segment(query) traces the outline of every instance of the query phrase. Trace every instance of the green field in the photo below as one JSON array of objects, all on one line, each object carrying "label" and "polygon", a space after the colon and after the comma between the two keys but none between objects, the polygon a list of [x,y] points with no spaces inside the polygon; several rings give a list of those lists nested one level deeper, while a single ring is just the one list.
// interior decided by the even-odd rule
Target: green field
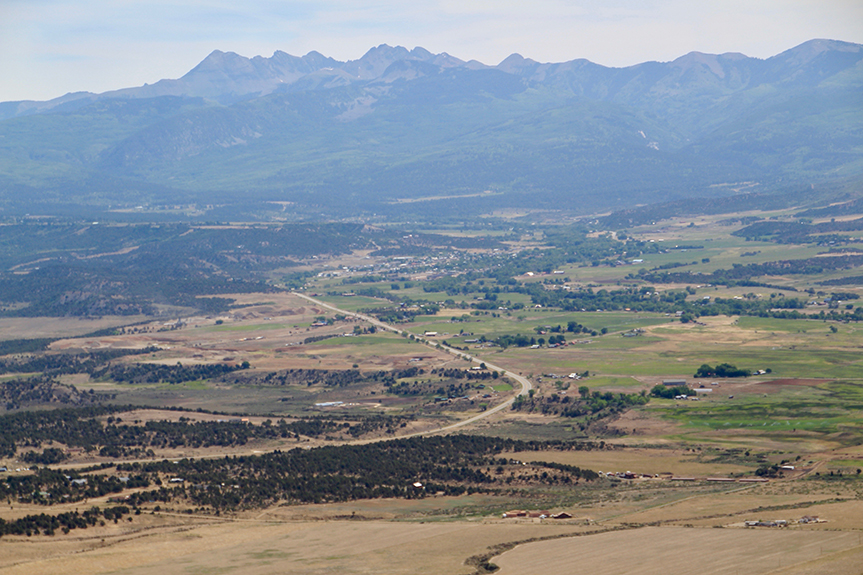
[{"label": "green field", "polygon": [[[692,441],[724,441],[714,432],[729,432],[728,439],[748,437],[768,439],[785,443],[792,450],[796,443],[798,449],[814,438],[845,445],[858,445],[863,438],[863,383],[832,382],[813,386],[787,386],[778,391],[765,388],[766,394],[752,393],[738,394],[732,399],[716,389],[713,397],[709,396],[697,402],[654,399],[642,410],[683,426],[674,436]],[[712,432],[708,437],[704,432]]]},{"label": "green field", "polygon": [[[207,328],[202,328],[206,331],[215,332],[244,332],[268,330],[288,329],[292,326],[286,324],[278,323],[266,323],[264,324],[246,324],[236,325],[228,324],[218,325]],[[308,323],[304,324],[297,324],[308,328]]]}]

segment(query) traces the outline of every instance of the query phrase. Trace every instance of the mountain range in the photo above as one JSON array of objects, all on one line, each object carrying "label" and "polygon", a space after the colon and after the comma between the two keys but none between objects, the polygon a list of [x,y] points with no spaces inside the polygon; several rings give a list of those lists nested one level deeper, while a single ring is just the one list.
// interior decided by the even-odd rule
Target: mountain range
[{"label": "mountain range", "polygon": [[0,212],[57,211],[73,203],[95,209],[182,203],[221,206],[234,215],[292,202],[292,217],[398,213],[447,214],[500,207],[563,208],[582,213],[688,197],[730,194],[743,189],[770,192],[839,179],[858,179],[863,173],[863,46],[834,40],[813,40],[764,60],[733,53],[715,55],[692,52],[670,62],[648,62],[624,68],[609,68],[584,60],[545,64],[513,54],[494,67],[416,48],[377,46],[357,60],[341,62],[313,51],[299,58],[280,51],[267,58],[215,51],[181,78],[101,94],[75,93],[45,102],[0,102]]}]

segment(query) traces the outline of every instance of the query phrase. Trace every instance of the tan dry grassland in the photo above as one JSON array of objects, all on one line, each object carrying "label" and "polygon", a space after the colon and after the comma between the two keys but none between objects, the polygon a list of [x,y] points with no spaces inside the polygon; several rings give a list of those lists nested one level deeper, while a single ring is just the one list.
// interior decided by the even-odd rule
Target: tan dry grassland
[{"label": "tan dry grassland", "polygon": [[863,547],[858,533],[748,530],[673,528],[648,528],[531,543],[519,546],[491,560],[500,567],[499,575],[535,575],[551,573],[600,573],[652,575],[737,574],[757,575],[771,573],[859,575],[863,561]]},{"label": "tan dry grassland", "polygon": [[149,319],[145,316],[106,316],[98,319],[93,319],[74,317],[18,317],[0,318],[0,340],[26,338],[70,337],[84,334],[106,328],[124,325]]},{"label": "tan dry grassland", "polygon": [[[57,341],[50,347],[57,350],[83,347],[93,349],[160,347],[162,351],[150,362],[164,364],[200,364],[249,361],[254,368],[268,371],[296,368],[349,369],[356,363],[363,370],[384,370],[407,367],[411,358],[417,354],[427,357],[425,367],[449,362],[453,359],[449,354],[412,343],[388,333],[375,334],[382,343],[365,346],[363,338],[338,338],[302,345],[303,340],[310,337],[338,335],[351,332],[355,325],[367,325],[351,318],[322,327],[309,327],[318,316],[334,317],[333,313],[289,293],[267,293],[263,294],[234,294],[226,296],[236,299],[238,304],[246,306],[220,316],[173,318],[169,321],[158,321],[136,328],[139,333]],[[179,329],[168,329],[176,319],[182,319],[184,326]],[[144,356],[134,356],[126,360],[134,363],[148,361]]]},{"label": "tan dry grassland", "polygon": [[697,461],[694,455],[688,455],[684,450],[635,448],[629,448],[621,450],[518,452],[510,454],[504,453],[499,456],[530,462],[536,460],[572,465],[598,471],[630,471],[641,474],[664,474],[702,476],[724,476],[751,470],[745,466],[726,463],[705,463]]},{"label": "tan dry grassland", "polygon": [[539,537],[555,536],[583,531],[585,527],[535,524],[486,524],[478,522],[429,523],[408,523],[373,521],[328,521],[276,523],[251,520],[198,526],[188,530],[157,530],[152,534],[117,541],[94,539],[77,552],[53,540],[34,542],[26,554],[16,556],[9,553],[20,546],[0,541],[0,565],[7,574],[41,575],[121,573],[144,575],[227,573],[260,574],[283,573],[306,574],[470,574],[475,569],[464,564],[465,559],[494,545]]}]

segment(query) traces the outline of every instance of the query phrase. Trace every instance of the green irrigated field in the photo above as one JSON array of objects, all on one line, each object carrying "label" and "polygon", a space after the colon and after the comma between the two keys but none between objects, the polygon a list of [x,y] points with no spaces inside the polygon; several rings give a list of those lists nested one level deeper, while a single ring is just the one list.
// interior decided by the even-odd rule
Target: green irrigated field
[{"label": "green irrigated field", "polygon": [[[542,329],[546,326],[553,327],[561,326],[561,334],[569,340],[588,338],[590,334],[580,333],[569,333],[565,331],[569,322],[575,322],[589,329],[599,331],[604,327],[611,333],[626,331],[667,323],[670,319],[663,314],[623,312],[572,312],[548,311],[533,309],[514,310],[510,312],[485,312],[475,315],[468,314],[465,310],[455,310],[445,309],[435,316],[416,316],[407,329],[417,334],[427,331],[436,331],[440,333],[458,334],[462,330],[473,335],[464,336],[469,339],[481,336],[491,339],[504,335],[517,333],[539,337],[535,328]],[[461,320],[453,322],[452,317]]]},{"label": "green irrigated field", "polygon": [[655,399],[641,410],[646,415],[659,418],[673,425],[667,429],[667,437],[692,442],[745,445],[756,450],[778,450],[789,455],[802,455],[831,446],[836,447],[857,446],[863,439],[863,383],[837,382],[809,382],[798,380],[779,380],[775,382],[729,385],[724,383],[714,389],[714,393],[698,402]]},{"label": "green irrigated field", "polygon": [[[653,317],[654,327],[649,327],[647,318],[636,320],[645,326],[646,334],[628,338],[612,333],[602,336],[566,335],[570,341],[585,341],[590,343],[575,343],[560,349],[495,348],[476,350],[477,354],[532,373],[578,368],[592,373],[651,377],[692,376],[701,364],[729,363],[748,370],[771,369],[771,377],[833,378],[854,379],[863,374],[863,357],[859,352],[859,345],[863,344],[863,329],[855,325],[840,324],[834,333],[826,322],[815,320],[788,320],[753,318],[728,318],[720,316],[700,318],[704,325],[672,323],[665,317]],[[482,329],[489,329],[487,337],[507,333],[536,334],[523,328],[534,325],[531,321],[507,322],[506,318],[494,318],[486,322],[463,324],[465,331],[471,331],[476,335],[446,339],[455,344],[480,334]],[[780,331],[784,321],[791,324]]]},{"label": "green irrigated field", "polygon": [[[388,301],[364,296],[321,296],[317,298],[336,307],[350,311],[356,311],[368,308],[392,306],[392,303]],[[346,286],[346,291],[350,291],[349,286]]]},{"label": "green irrigated field", "polygon": [[[238,332],[259,331],[263,331],[285,329],[289,329],[291,325],[280,323],[256,323],[252,324],[238,324],[216,325],[204,329],[211,332]],[[305,322],[305,324],[296,324],[308,328],[309,322]]]}]

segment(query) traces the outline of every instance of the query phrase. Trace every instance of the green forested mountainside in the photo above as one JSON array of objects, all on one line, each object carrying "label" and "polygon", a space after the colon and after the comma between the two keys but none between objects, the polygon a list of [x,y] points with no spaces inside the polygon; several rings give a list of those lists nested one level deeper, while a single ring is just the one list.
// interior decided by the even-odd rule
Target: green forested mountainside
[{"label": "green forested mountainside", "polygon": [[142,225],[56,225],[25,224],[1,226],[0,231],[0,316],[76,316],[153,314],[157,304],[167,304],[212,311],[224,310],[233,301],[225,298],[197,296],[269,290],[263,282],[267,271],[295,266],[297,260],[315,255],[345,253],[351,250],[371,246],[370,237],[386,242],[390,234],[363,234],[363,226],[356,224],[303,224],[251,227],[192,227],[184,224]]},{"label": "green forested mountainside", "polygon": [[0,317],[132,315],[156,313],[158,305],[166,304],[213,312],[226,310],[234,301],[218,295],[271,290],[272,286],[265,282],[306,260],[343,254],[362,249],[428,255],[444,251],[503,248],[504,244],[495,238],[450,236],[430,233],[404,233],[400,230],[384,230],[351,223],[242,225],[135,224],[131,225],[42,223],[0,225]]},{"label": "green forested mountainside", "polygon": [[[285,217],[335,216],[397,212],[430,214],[498,207],[562,207],[584,212],[696,196],[723,196],[730,189],[716,185],[747,181],[768,194],[795,182],[803,184],[863,174],[863,46],[815,39],[764,61],[737,54],[689,54],[668,63],[651,62],[614,70],[582,60],[546,65],[514,55],[495,67],[470,64],[448,56],[381,46],[357,61],[342,63],[313,54],[297,59],[281,53],[255,62],[259,69],[255,81],[243,87],[240,56],[216,52],[182,79],[101,95],[83,95],[58,103],[3,105],[0,126],[0,210],[7,213],[60,210],[71,200],[95,206],[189,202],[210,205],[209,210],[263,210],[263,200],[294,201],[296,207]],[[397,199],[478,194],[488,191],[495,195],[449,203],[425,202],[422,207],[393,203]],[[230,80],[231,94],[217,94],[215,77]]]}]

